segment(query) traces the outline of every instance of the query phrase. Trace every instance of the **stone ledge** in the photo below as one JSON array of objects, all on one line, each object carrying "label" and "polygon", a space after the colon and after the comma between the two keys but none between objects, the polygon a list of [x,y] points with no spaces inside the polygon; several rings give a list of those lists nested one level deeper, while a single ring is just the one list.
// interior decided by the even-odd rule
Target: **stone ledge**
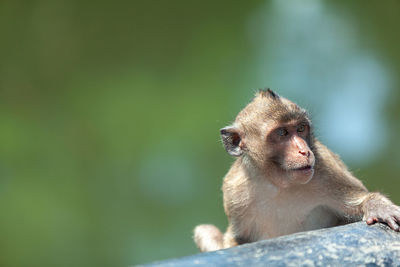
[{"label": "stone ledge", "polygon": [[383,224],[376,224],[372,226],[368,226],[365,222],[358,222],[342,226],[294,234],[243,245],[218,251],[198,254],[177,259],[173,259],[151,263],[145,266],[243,266],[357,266],[400,266],[400,233],[396,233]]}]

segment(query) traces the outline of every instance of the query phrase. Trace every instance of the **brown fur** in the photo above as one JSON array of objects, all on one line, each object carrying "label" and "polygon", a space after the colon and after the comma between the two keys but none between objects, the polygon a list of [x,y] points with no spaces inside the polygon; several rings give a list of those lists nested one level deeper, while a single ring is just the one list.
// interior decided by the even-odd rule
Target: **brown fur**
[{"label": "brown fur", "polygon": [[[226,175],[223,183],[224,207],[229,223],[226,233],[222,234],[214,225],[200,225],[196,227],[194,235],[195,241],[201,251],[210,251],[302,231],[334,226],[363,219],[369,224],[377,222],[384,222],[397,231],[399,230],[400,216],[400,208],[394,205],[389,199],[378,193],[369,193],[362,183],[350,173],[339,157],[313,137],[312,126],[306,111],[287,99],[281,97],[269,90],[257,92],[256,97],[239,113],[233,125],[221,130],[225,147],[231,155],[238,157]],[[281,127],[292,128],[307,125],[306,131],[296,130],[287,142],[274,132]],[[311,171],[300,172],[292,170],[307,165],[312,166]]]}]

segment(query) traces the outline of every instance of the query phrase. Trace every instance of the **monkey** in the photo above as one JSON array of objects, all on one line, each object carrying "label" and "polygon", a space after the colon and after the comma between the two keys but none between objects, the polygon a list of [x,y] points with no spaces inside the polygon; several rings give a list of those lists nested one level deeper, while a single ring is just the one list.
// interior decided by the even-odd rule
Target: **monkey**
[{"label": "monkey", "polygon": [[223,145],[226,151],[236,159],[224,178],[222,187],[224,208],[228,221],[228,226],[224,235],[216,226],[208,224],[198,225],[194,230],[194,241],[201,252],[212,251],[299,232],[336,226],[363,220],[369,225],[379,222],[387,224],[393,230],[400,231],[400,208],[383,195],[376,192],[369,192],[362,182],[353,175],[339,157],[320,142],[314,135],[313,126],[306,110],[271,90],[258,90],[253,99],[237,116],[233,124],[220,130]]}]

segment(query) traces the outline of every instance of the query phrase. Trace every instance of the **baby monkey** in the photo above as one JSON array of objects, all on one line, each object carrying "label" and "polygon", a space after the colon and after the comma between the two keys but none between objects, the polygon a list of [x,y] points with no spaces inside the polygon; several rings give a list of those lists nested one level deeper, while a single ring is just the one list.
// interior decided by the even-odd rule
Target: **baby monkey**
[{"label": "baby monkey", "polygon": [[198,225],[194,231],[194,240],[201,251],[211,251],[303,231],[335,226],[362,220],[369,224],[381,222],[386,224],[395,231],[399,231],[400,219],[400,208],[383,195],[369,192],[363,184],[351,174],[340,158],[321,143],[313,135],[312,124],[306,111],[287,99],[279,96],[269,89],[259,91],[254,98],[237,116],[233,124],[220,130],[223,143],[227,152],[237,158],[224,178],[223,191],[224,207],[229,223],[226,233],[222,234],[219,229],[212,225]]}]

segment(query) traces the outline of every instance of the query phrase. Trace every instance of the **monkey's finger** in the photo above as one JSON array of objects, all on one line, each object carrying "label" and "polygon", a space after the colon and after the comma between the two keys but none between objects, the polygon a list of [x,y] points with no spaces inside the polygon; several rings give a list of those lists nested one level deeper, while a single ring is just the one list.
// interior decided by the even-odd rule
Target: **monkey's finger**
[{"label": "monkey's finger", "polygon": [[398,224],[400,224],[400,215],[396,214],[395,216],[394,214],[394,217]]},{"label": "monkey's finger", "polygon": [[369,217],[366,221],[367,224],[370,225],[375,223],[379,221],[378,220],[376,217]]},{"label": "monkey's finger", "polygon": [[393,214],[393,218],[398,226],[399,226],[399,232],[400,230],[400,215],[396,215],[398,214],[394,215]]},{"label": "monkey's finger", "polygon": [[395,231],[399,231],[399,225],[395,222],[393,218],[390,218],[386,220],[386,222],[390,227],[391,228]]}]

